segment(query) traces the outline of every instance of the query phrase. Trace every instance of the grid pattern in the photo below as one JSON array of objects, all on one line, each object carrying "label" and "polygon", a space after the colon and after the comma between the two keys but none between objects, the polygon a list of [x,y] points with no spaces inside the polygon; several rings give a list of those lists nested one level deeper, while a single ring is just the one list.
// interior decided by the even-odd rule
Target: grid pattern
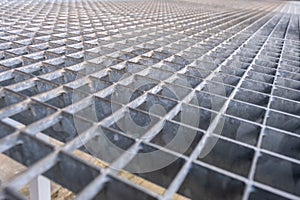
[{"label": "grid pattern", "polygon": [[[0,152],[25,165],[27,169],[10,182],[3,184],[0,199],[24,199],[18,191],[38,175],[43,175],[74,193],[77,199],[171,199],[180,194],[181,198],[200,199],[300,199],[300,117],[300,5],[296,2],[279,2],[233,1],[223,5],[218,1],[209,2],[160,0],[149,1],[43,0],[27,0],[15,1],[1,0],[0,53],[0,127]],[[151,172],[134,174],[163,188],[165,192],[159,193],[121,176],[121,172],[139,168],[139,162],[160,162],[168,158],[176,160],[169,165]],[[149,125],[138,138],[124,131],[120,125],[128,116],[142,126]],[[181,150],[179,145],[169,149],[166,145],[177,134],[191,134],[194,139],[188,149]],[[108,165],[100,166],[86,161],[75,152],[91,153],[85,146],[94,142],[98,148],[92,154]],[[108,146],[100,146],[104,136],[121,149],[126,150],[110,154]],[[183,113],[199,113],[200,121],[196,124],[182,118]],[[143,160],[139,155],[160,149],[159,156],[151,161]],[[202,156],[207,143],[216,141],[214,147],[206,156]],[[133,94],[129,99],[112,97],[117,92]],[[165,113],[151,111],[154,103],[164,107]]]}]

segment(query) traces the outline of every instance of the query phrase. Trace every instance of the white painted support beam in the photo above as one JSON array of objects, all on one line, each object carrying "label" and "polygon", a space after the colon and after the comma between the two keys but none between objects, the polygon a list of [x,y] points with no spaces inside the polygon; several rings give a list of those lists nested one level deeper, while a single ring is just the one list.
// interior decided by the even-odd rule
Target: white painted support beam
[{"label": "white painted support beam", "polygon": [[[50,180],[42,176],[38,176],[37,178],[30,183],[30,200],[51,200],[51,184]],[[43,134],[37,134],[37,137],[48,142],[49,142],[49,137]]]}]

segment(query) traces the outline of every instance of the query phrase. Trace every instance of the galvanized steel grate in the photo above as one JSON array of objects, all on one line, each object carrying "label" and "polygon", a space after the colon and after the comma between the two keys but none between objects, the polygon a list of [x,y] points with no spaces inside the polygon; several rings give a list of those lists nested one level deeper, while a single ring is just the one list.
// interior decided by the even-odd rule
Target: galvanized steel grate
[{"label": "galvanized steel grate", "polygon": [[[37,176],[43,175],[74,193],[78,199],[168,199],[174,198],[213,199],[300,199],[300,193],[300,102],[300,8],[298,2],[254,1],[208,2],[159,0],[151,1],[42,0],[36,1],[29,0],[15,1],[1,0],[0,55],[0,127],[0,152],[26,166],[26,170],[12,180],[2,183],[1,199],[21,199],[25,197],[17,191]],[[159,192],[121,174],[126,173],[150,182],[163,189]],[[99,159],[103,165],[86,161],[83,157],[89,154]]]}]

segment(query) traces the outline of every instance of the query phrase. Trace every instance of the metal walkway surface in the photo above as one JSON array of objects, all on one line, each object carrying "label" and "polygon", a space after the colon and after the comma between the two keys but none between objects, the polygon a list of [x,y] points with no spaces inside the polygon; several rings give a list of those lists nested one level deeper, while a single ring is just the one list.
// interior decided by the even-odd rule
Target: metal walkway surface
[{"label": "metal walkway surface", "polygon": [[77,199],[107,199],[111,200],[126,199],[197,199],[244,199],[277,199],[300,199],[300,3],[292,1],[253,1],[232,0],[228,1],[166,0],[119,0],[0,0],[0,153],[24,165],[24,170],[11,179],[2,179],[0,194],[0,199],[20,199],[27,198],[20,190],[41,175],[72,192]]}]

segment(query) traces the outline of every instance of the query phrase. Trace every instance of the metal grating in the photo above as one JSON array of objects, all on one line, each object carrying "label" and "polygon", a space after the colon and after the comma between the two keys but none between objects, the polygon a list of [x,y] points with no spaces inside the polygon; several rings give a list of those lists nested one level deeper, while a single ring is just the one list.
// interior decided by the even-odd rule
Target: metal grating
[{"label": "metal grating", "polygon": [[[0,53],[0,127],[0,152],[26,166],[26,170],[7,182],[2,182],[1,199],[21,199],[26,198],[18,191],[36,177],[42,175],[73,192],[77,199],[264,199],[300,199],[300,53],[300,3],[289,1],[233,1],[219,2],[163,0],[145,1],[50,0],[25,0],[15,1],[1,0]],[[145,180],[162,189],[158,192],[124,175],[128,173],[141,180]],[[82,155],[91,155],[101,161],[101,165],[86,161]]]}]

